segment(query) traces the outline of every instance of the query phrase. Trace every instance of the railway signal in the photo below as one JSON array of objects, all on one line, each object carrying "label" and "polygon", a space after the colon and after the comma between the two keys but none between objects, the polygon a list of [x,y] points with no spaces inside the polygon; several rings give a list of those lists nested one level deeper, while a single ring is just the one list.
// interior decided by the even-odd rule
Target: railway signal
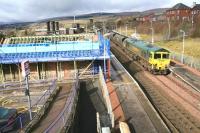
[{"label": "railway signal", "polygon": [[24,78],[25,76],[26,83],[26,87],[25,94],[28,98],[29,110],[30,120],[32,120],[32,116],[31,105],[31,101],[30,97],[29,86],[28,77],[30,73],[29,62],[30,61],[26,60],[21,62],[22,74]]}]

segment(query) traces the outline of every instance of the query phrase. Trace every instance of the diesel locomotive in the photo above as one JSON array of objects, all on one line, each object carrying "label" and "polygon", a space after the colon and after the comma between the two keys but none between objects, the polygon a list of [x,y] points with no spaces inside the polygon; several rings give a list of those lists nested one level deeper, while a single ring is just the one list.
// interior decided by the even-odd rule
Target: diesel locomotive
[{"label": "diesel locomotive", "polygon": [[134,38],[130,38],[126,36],[120,34],[116,32],[111,32],[109,36],[110,36],[111,41],[112,41],[126,51],[127,51],[130,53],[131,53],[132,58],[139,63],[147,70],[154,74],[160,74],[165,75],[169,73],[170,57],[170,51],[167,50],[163,48],[153,45],[150,43],[140,40]]}]

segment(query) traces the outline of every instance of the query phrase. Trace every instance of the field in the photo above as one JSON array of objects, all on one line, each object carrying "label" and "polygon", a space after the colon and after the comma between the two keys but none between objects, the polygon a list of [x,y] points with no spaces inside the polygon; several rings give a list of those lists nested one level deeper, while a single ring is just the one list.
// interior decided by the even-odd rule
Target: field
[{"label": "field", "polygon": [[[185,42],[185,54],[191,56],[198,58],[200,58],[200,38],[193,39],[189,38],[190,39],[186,39]],[[158,46],[163,47],[176,52],[181,53],[183,48],[183,44],[181,40],[180,41],[176,41],[160,42],[156,42],[156,46],[157,44]]]},{"label": "field", "polygon": [[[155,45],[165,48],[178,53],[182,53],[183,47],[183,42],[181,37],[180,40],[166,41],[159,41],[159,39],[162,40],[160,35],[155,35]],[[185,41],[185,55],[192,56],[196,58],[200,58],[200,38],[186,38]],[[150,41],[151,39],[151,35],[141,35],[141,39],[142,39],[146,41]]]}]

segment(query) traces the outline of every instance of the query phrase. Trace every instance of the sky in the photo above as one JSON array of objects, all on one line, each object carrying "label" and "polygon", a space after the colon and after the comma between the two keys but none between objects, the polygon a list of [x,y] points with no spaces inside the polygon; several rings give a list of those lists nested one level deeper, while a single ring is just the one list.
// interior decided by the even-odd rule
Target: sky
[{"label": "sky", "polygon": [[[134,11],[142,11],[155,8],[165,8],[171,7],[180,2],[185,4],[189,6],[192,6],[193,2],[192,0],[0,0],[0,22],[23,22],[34,21],[43,19],[48,18],[62,16],[72,16],[82,14],[100,12],[113,12]],[[196,0],[196,2],[200,4],[200,0]]]}]

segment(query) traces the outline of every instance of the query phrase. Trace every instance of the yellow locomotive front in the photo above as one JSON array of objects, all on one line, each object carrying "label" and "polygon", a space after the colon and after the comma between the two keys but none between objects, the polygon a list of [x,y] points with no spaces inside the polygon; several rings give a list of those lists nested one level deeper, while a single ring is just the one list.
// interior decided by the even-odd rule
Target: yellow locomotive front
[{"label": "yellow locomotive front", "polygon": [[149,62],[151,65],[151,69],[152,73],[167,74],[169,72],[170,58],[169,59],[170,55],[169,51],[157,51],[155,52],[151,52],[150,55]]}]

